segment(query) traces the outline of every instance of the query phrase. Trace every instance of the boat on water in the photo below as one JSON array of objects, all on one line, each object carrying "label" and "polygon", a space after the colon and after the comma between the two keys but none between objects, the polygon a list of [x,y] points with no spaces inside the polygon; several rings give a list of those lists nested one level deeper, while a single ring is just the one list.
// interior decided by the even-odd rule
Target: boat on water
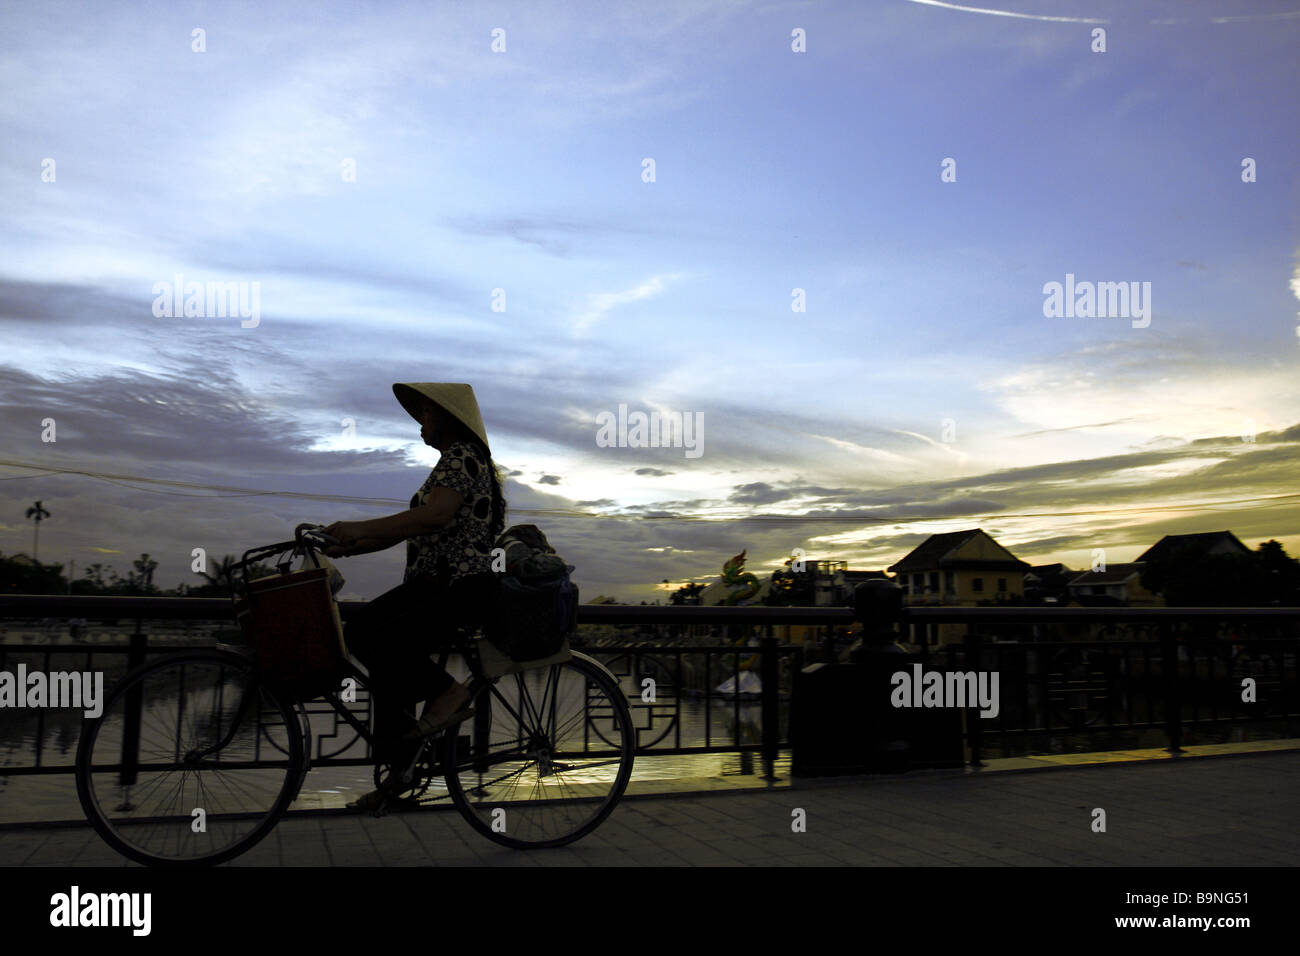
[{"label": "boat on water", "polygon": [[715,692],[721,695],[730,697],[735,696],[745,697],[752,696],[760,696],[762,692],[762,682],[758,675],[751,670],[742,670],[739,674],[739,682],[736,676],[731,677],[716,687]]}]

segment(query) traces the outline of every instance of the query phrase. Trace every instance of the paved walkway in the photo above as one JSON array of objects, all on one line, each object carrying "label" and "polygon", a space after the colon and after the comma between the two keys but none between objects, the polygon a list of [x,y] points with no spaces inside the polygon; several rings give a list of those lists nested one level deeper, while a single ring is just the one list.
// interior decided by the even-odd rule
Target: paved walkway
[{"label": "paved walkway", "polygon": [[[454,809],[422,810],[379,818],[323,813],[284,819],[264,842],[231,865],[497,866],[800,865],[1297,866],[1300,862],[1300,751],[1074,767],[1021,773],[940,771],[900,775],[796,782],[789,788],[625,799],[598,830],[573,846],[525,853],[498,847],[473,831]],[[0,830],[0,865],[116,866],[123,862],[89,827]],[[1106,810],[1106,833],[1092,832],[1093,808]],[[807,832],[791,832],[792,812],[806,811]]]}]

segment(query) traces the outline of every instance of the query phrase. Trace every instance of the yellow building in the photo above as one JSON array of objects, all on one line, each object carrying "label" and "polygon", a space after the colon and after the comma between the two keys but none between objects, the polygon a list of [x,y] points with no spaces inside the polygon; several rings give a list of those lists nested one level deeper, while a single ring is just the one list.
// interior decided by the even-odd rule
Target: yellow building
[{"label": "yellow building", "polygon": [[[904,605],[957,606],[975,607],[981,603],[1022,599],[1024,594],[1023,577],[1032,565],[1018,559],[981,529],[976,529],[933,535],[888,570],[895,573],[897,582],[903,589]],[[917,644],[925,643],[935,646],[961,641],[967,630],[967,624],[909,624],[904,639]]]}]

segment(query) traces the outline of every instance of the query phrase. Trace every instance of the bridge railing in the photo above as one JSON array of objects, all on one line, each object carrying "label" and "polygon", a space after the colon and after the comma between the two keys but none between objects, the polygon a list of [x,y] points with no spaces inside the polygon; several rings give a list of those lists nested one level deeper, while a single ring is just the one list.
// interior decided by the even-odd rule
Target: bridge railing
[{"label": "bridge railing", "polygon": [[[754,753],[775,761],[786,742],[793,679],[802,662],[803,649],[766,636],[749,646],[745,641],[708,643],[703,639],[656,642],[593,640],[574,644],[613,670],[627,694],[638,736],[638,754]],[[14,672],[20,662],[30,671],[102,671],[105,692],[132,667],[161,655],[225,640],[242,640],[227,599],[194,598],[11,595],[0,597],[0,621],[9,635],[0,642],[0,669]],[[82,711],[35,708],[25,711],[0,711],[0,775],[67,773],[73,771]],[[307,701],[304,716],[312,725],[312,766],[371,764],[369,747],[326,701]],[[739,620],[754,621],[753,609],[693,609],[692,622],[736,626]],[[625,624],[623,611],[646,609],[584,606],[579,612],[579,624]],[[773,615],[785,622],[821,619],[852,622],[850,609],[813,609]],[[350,709],[363,724],[370,719],[369,695],[362,689]],[[340,614],[345,624],[364,606],[363,602],[340,602]],[[756,674],[761,691],[750,693],[746,673]],[[659,615],[654,623],[683,623],[682,618]],[[737,687],[732,694],[717,689],[730,678]]]},{"label": "bridge railing", "polygon": [[[830,641],[796,645],[779,641],[772,632],[783,625],[813,625],[829,633],[865,617],[867,645],[899,638],[897,625],[965,624],[965,633],[943,646],[915,646],[919,660],[967,669],[1000,671],[1003,706],[993,721],[968,714],[962,734],[972,764],[988,754],[1050,745],[1049,739],[1072,736],[1086,747],[1120,731],[1162,731],[1171,751],[1179,751],[1187,732],[1238,724],[1263,727],[1272,736],[1296,736],[1300,714],[1296,656],[1300,648],[1300,608],[1126,608],[904,607],[864,613],[848,607],[686,607],[587,605],[579,609],[579,624],[652,629],[656,634],[590,640],[582,647],[619,675],[632,707],[640,754],[753,753],[771,762],[788,745],[795,676],[808,659],[834,656]],[[81,622],[71,643],[50,643],[28,625],[28,642],[0,641],[0,671],[26,661],[28,669],[104,671],[105,690],[131,667],[158,654],[213,641],[223,628],[237,634],[228,600],[199,598],[19,596],[0,596],[0,619],[11,632],[23,622]],[[81,712],[36,709],[28,713],[0,709],[0,774],[70,773],[81,723]],[[371,761],[361,742],[322,700],[307,706],[313,725],[313,765],[362,765]],[[699,636],[663,637],[658,631],[699,625],[729,631],[717,644]],[[1033,640],[1053,633],[1046,625],[1090,629],[1080,640]],[[1257,681],[1262,707],[1241,701],[1241,679]],[[346,623],[363,604],[344,601],[339,610]],[[756,674],[755,694],[745,694],[745,673]],[[358,718],[368,719],[368,700],[357,701]],[[723,693],[717,688],[731,678],[738,692]]]}]

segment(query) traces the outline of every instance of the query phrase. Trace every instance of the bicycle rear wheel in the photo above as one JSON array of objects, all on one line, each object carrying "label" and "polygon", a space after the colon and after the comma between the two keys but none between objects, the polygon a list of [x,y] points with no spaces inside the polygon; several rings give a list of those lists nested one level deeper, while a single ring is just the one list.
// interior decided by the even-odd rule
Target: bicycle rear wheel
[{"label": "bicycle rear wheel", "polygon": [[472,700],[476,714],[447,739],[446,783],[453,801],[476,830],[497,843],[514,848],[554,847],[570,843],[591,832],[609,815],[626,788],[633,766],[636,737],[626,700],[617,683],[590,658],[577,654],[565,663],[519,672],[480,687]]},{"label": "bicycle rear wheel", "polygon": [[280,697],[257,678],[253,662],[237,654],[215,649],[173,653],[132,670],[108,695],[101,716],[84,724],[76,761],[77,790],[86,815],[107,843],[132,860],[153,866],[209,865],[226,861],[249,849],[267,834],[298,792],[305,763],[302,733],[291,702]]}]

